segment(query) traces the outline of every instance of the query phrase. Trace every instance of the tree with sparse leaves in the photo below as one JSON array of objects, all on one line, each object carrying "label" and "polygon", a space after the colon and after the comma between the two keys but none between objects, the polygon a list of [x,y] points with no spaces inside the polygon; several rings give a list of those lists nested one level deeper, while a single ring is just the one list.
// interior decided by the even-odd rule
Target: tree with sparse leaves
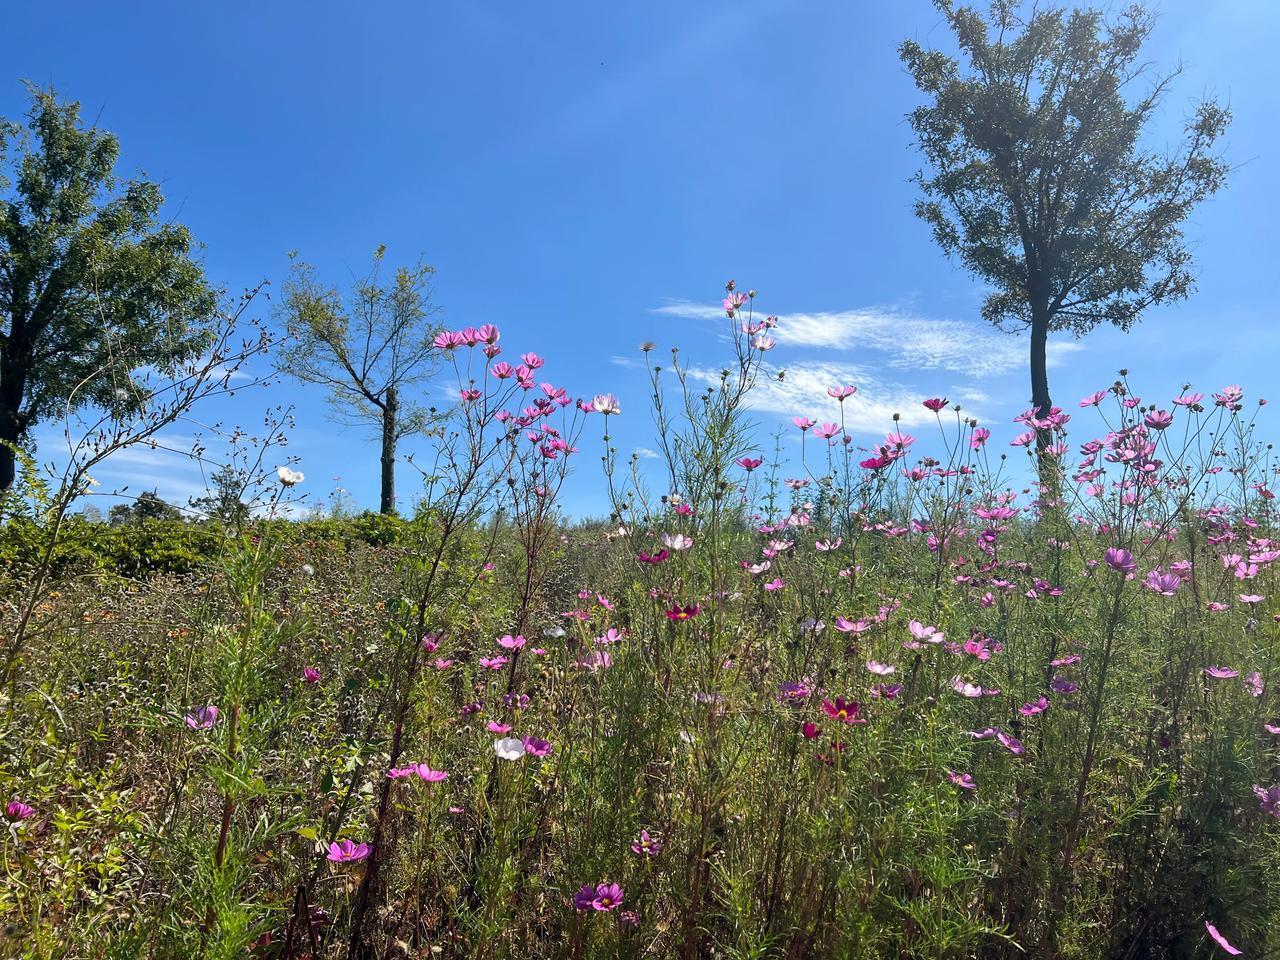
[{"label": "tree with sparse leaves", "polygon": [[395,467],[397,444],[405,437],[423,432],[434,418],[430,410],[405,398],[405,388],[431,377],[437,366],[432,341],[438,329],[433,320],[438,310],[431,302],[433,267],[422,263],[398,268],[388,284],[381,274],[386,247],[378,247],[370,273],[355,282],[348,294],[318,281],[314,268],[291,254],[294,261],[279,310],[288,334],[278,357],[278,369],[302,381],[328,388],[332,414],[341,423],[375,427],[381,438],[381,513],[395,513]]},{"label": "tree with sparse leaves", "polygon": [[[1211,99],[1200,104],[1186,125],[1182,143],[1169,154],[1139,144],[1178,71],[1156,74],[1140,54],[1155,22],[1142,6],[1129,6],[1108,23],[1100,12],[996,0],[988,13],[935,0],[958,43],[960,59],[907,40],[900,47],[900,57],[927,101],[908,117],[930,170],[915,177],[924,195],[915,212],[931,226],[938,245],[993,288],[983,306],[983,317],[1000,327],[1029,331],[1032,405],[1038,418],[1048,416],[1052,407],[1045,363],[1049,334],[1065,331],[1080,337],[1104,322],[1128,330],[1150,306],[1187,297],[1195,276],[1182,226],[1195,206],[1224,186],[1229,167],[1215,150],[1230,121],[1230,112]],[[1038,419],[1038,445],[1042,451],[1052,435]]]},{"label": "tree with sparse leaves", "polygon": [[132,413],[144,394],[132,375],[142,369],[172,374],[209,349],[209,324],[218,309],[217,297],[193,255],[193,240],[185,228],[160,217],[163,198],[157,185],[144,178],[121,180],[115,173],[120,145],[112,134],[81,124],[78,103],[60,101],[53,91],[31,88],[32,103],[24,125],[0,119],[0,492],[14,484],[16,446],[28,441],[31,428],[45,418],[87,406]]},{"label": "tree with sparse leaves", "polygon": [[233,464],[224,464],[210,477],[211,489],[205,496],[189,499],[189,507],[201,517],[216,520],[228,525],[238,527],[250,516],[250,507],[243,499],[247,485],[246,477]]},{"label": "tree with sparse leaves", "polygon": [[109,512],[109,521],[114,527],[134,522],[140,522],[148,520],[176,520],[181,518],[181,512],[162,498],[154,491],[143,491],[132,503],[123,503],[112,506]]}]

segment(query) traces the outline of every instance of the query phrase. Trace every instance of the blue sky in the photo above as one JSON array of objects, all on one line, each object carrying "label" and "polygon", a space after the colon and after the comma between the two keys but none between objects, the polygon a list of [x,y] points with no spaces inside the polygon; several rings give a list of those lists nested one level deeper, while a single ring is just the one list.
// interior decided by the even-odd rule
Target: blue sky
[{"label": "blue sky", "polygon": [[[869,3],[791,0],[617,4],[414,3],[96,4],[52,1],[8,7],[0,115],[16,119],[26,108],[21,78],[55,86],[122,141],[124,172],[142,170],[163,182],[170,212],[202,240],[209,277],[235,291],[266,278],[279,287],[293,248],[336,282],[367,267],[373,248],[385,242],[391,262],[424,258],[437,267],[436,296],[449,326],[498,324],[509,354],[532,348],[548,358],[547,377],[582,395],[612,390],[624,405],[616,430],[623,453],[653,446],[644,375],[632,365],[644,340],[711,366],[725,351],[712,310],[728,277],[759,290],[761,309],[784,317],[774,364],[789,368],[791,389],[762,393],[756,410],[762,437],[796,413],[822,413],[826,383],[851,382],[861,387],[852,422],[860,444],[883,436],[896,409],[909,425],[926,417],[919,399],[947,394],[992,427],[1000,445],[1017,431],[1007,421],[1029,404],[1024,346],[981,322],[979,283],[943,257],[911,211],[918,160],[904,116],[919,100],[894,51],[903,37],[947,47],[948,32],[927,0]],[[1268,0],[1166,0],[1148,53],[1158,64],[1184,66],[1151,141],[1172,144],[1196,98],[1216,94],[1236,114],[1226,150],[1236,169],[1226,190],[1194,215],[1200,289],[1188,302],[1154,311],[1128,336],[1110,330],[1054,345],[1050,387],[1065,407],[1129,368],[1144,397],[1167,399],[1188,379],[1204,389],[1240,381],[1253,396],[1272,389],[1278,349],[1275,201],[1280,185],[1280,97],[1273,77],[1280,13]],[[301,458],[312,496],[323,499],[339,481],[362,506],[377,506],[377,447],[366,436],[328,422],[320,392],[294,386],[241,393],[200,417],[252,426],[277,402],[298,406],[291,452]],[[99,471],[103,484],[150,488],[180,502],[202,485],[195,466],[159,453],[125,459]],[[598,439],[591,436],[568,494],[574,512],[599,514]],[[41,457],[54,456],[55,428],[40,431]]]}]

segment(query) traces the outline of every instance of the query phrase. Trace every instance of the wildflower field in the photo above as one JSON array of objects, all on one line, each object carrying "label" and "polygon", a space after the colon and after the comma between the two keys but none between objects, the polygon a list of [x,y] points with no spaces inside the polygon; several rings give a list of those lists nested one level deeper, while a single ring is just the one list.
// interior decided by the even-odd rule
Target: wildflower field
[{"label": "wildflower field", "polygon": [[[56,544],[89,528],[61,525],[63,504],[29,475],[8,508],[26,525],[27,545],[6,560],[0,755],[2,955],[38,958],[567,957],[1264,957],[1280,949],[1280,665],[1273,451],[1253,430],[1261,402],[1234,386],[1151,399],[1124,376],[1069,408],[981,426],[943,398],[919,398],[936,416],[936,432],[918,439],[889,424],[875,449],[859,449],[841,423],[795,419],[803,453],[783,462],[776,443],[753,432],[750,393],[767,377],[775,323],[731,284],[726,295],[724,372],[710,385],[649,350],[650,397],[575,397],[556,386],[556,367],[488,326],[439,334],[434,348],[456,375],[459,404],[421,467],[422,505],[386,542],[334,546],[283,534],[290,521],[255,519],[219,528],[207,559],[151,576],[47,564]],[[570,520],[558,498],[571,469],[607,487],[614,515],[597,523]],[[618,417],[654,417],[659,481],[608,443]],[[275,512],[312,482],[293,464],[272,475]],[[843,405],[857,384],[830,384],[829,396]]]}]

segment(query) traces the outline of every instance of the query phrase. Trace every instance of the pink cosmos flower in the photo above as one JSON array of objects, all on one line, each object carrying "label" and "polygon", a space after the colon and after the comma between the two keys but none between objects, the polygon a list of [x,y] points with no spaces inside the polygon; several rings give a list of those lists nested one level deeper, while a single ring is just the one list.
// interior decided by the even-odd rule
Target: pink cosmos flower
[{"label": "pink cosmos flower", "polygon": [[690,549],[694,544],[693,539],[683,534],[675,533],[677,534],[664,534],[661,539],[664,545],[672,551],[680,551]]},{"label": "pink cosmos flower", "polygon": [[510,658],[503,656],[495,657],[483,657],[479,659],[479,665],[487,669],[498,670],[510,662]]},{"label": "pink cosmos flower", "polygon": [[989,429],[981,427],[973,429],[970,441],[970,447],[975,450],[979,449],[989,440],[991,433]]},{"label": "pink cosmos flower", "polygon": [[750,472],[762,465],[764,459],[744,456],[734,461],[748,472]]},{"label": "pink cosmos flower", "polygon": [[792,417],[792,421],[802,432],[808,430],[815,425],[816,421],[806,417],[800,416]]},{"label": "pink cosmos flower", "polygon": [[186,725],[193,730],[210,730],[216,722],[219,715],[218,707],[211,705],[196,708],[185,716]]},{"label": "pink cosmos flower", "polygon": [[954,676],[951,682],[952,689],[957,693],[966,698],[975,699],[984,696],[984,690],[981,686],[968,681],[959,676]]},{"label": "pink cosmos flower", "polygon": [[683,607],[677,604],[664,612],[668,620],[679,622],[685,621],[697,616],[701,611],[700,605],[695,604]]},{"label": "pink cosmos flower", "polygon": [[780,578],[775,578],[775,579],[763,585],[764,590],[771,592],[781,591],[785,586],[785,582]]},{"label": "pink cosmos flower", "polygon": [[444,781],[449,777],[449,773],[441,770],[434,770],[425,763],[420,763],[413,768],[418,777],[423,781],[429,783],[435,783]]},{"label": "pink cosmos flower", "polygon": [[895,667],[871,660],[866,663],[866,667],[870,672],[879,676],[888,676],[893,674],[897,671]]},{"label": "pink cosmos flower", "polygon": [[917,620],[911,620],[908,625],[908,629],[912,636],[918,640],[936,644],[942,643],[945,638],[945,634],[940,631],[937,627],[924,624]]},{"label": "pink cosmos flower", "polygon": [[526,642],[526,638],[521,635],[513,636],[508,634],[503,636],[497,641],[500,646],[510,650],[518,650],[525,646]]},{"label": "pink cosmos flower", "polygon": [[1016,756],[1020,756],[1026,751],[1021,741],[1010,735],[1006,734],[1002,731],[998,731],[995,738],[1007,749]]},{"label": "pink cosmos flower", "polygon": [[637,838],[631,843],[631,848],[636,854],[647,857],[655,857],[660,853],[663,843],[660,837],[651,835],[647,830],[642,830]]},{"label": "pink cosmos flower", "polygon": [[1190,407],[1200,403],[1204,396],[1202,393],[1189,393],[1174,399],[1172,403],[1179,406]]},{"label": "pink cosmos flower", "polygon": [[305,683],[313,685],[320,683],[322,678],[320,672],[313,667],[308,666],[303,668],[302,677]]},{"label": "pink cosmos flower", "polygon": [[866,722],[865,718],[860,716],[861,705],[857,702],[846,701],[843,697],[838,697],[833,701],[823,699],[821,707],[824,713],[833,719],[849,725]]},{"label": "pink cosmos flower", "polygon": [[1267,723],[1264,723],[1264,729],[1268,732],[1274,735],[1280,735],[1280,726]]},{"label": "pink cosmos flower", "polygon": [[1049,701],[1045,696],[1041,696],[1038,700],[1030,703],[1026,703],[1018,709],[1023,716],[1032,716],[1043,712],[1049,708]]},{"label": "pink cosmos flower", "polygon": [[853,396],[857,391],[857,386],[840,386],[838,387],[828,387],[827,392],[829,396],[842,403],[849,397]]},{"label": "pink cosmos flower", "polygon": [[842,632],[848,632],[859,634],[871,629],[871,624],[865,619],[860,619],[857,621],[851,621],[841,616],[837,616],[834,621],[834,625],[836,629]]},{"label": "pink cosmos flower", "polygon": [[511,729],[510,725],[496,721],[491,721],[485,726],[489,732],[501,735],[509,733]]},{"label": "pink cosmos flower", "polygon": [[1127,550],[1120,548],[1113,547],[1107,549],[1104,556],[1105,562],[1114,569],[1127,575],[1136,569],[1136,562],[1132,554]]},{"label": "pink cosmos flower", "polygon": [[369,844],[363,843],[356,844],[348,838],[330,844],[327,860],[337,863],[346,863],[360,861],[367,857],[370,852]]},{"label": "pink cosmos flower", "polygon": [[1079,402],[1079,406],[1082,408],[1099,405],[1105,397],[1107,391],[1100,390],[1088,396],[1083,398]]},{"label": "pink cosmos flower", "polygon": [[1173,419],[1173,415],[1167,411],[1161,410],[1149,412],[1144,419],[1144,422],[1147,427],[1154,430],[1163,430],[1172,425]]},{"label": "pink cosmos flower", "polygon": [[970,773],[959,773],[948,770],[947,774],[950,781],[959,788],[971,791],[976,791],[977,784]]},{"label": "pink cosmos flower", "polygon": [[1206,930],[1213,940],[1219,944],[1228,954],[1235,956],[1241,955],[1242,951],[1231,944],[1218,930],[1212,923],[1206,920],[1205,925]]},{"label": "pink cosmos flower", "polygon": [[1255,697],[1261,697],[1265,691],[1264,685],[1261,674],[1257,671],[1253,671],[1244,678],[1244,684],[1251,695]]},{"label": "pink cosmos flower", "polygon": [[1241,602],[1249,604],[1257,604],[1262,602],[1266,598],[1262,595],[1256,595],[1240,594],[1239,598]]},{"label": "pink cosmos flower", "polygon": [[523,742],[526,753],[532,756],[541,758],[546,756],[551,752],[552,747],[549,741],[529,736],[524,736]]},{"label": "pink cosmos flower", "polygon": [[1209,676],[1218,679],[1231,679],[1239,676],[1238,671],[1229,668],[1217,666],[1206,666],[1202,671]]},{"label": "pink cosmos flower", "polygon": [[947,407],[948,402],[947,398],[931,398],[923,401],[923,406],[936,413]]},{"label": "pink cosmos flower", "polygon": [[8,820],[15,823],[28,819],[34,814],[34,809],[22,801],[14,800],[8,803],[5,809],[5,815]]},{"label": "pink cosmos flower", "polygon": [[1181,578],[1175,574],[1161,572],[1157,570],[1151,570],[1145,581],[1145,587],[1163,596],[1175,596],[1181,583]]},{"label": "pink cosmos flower", "polygon": [[607,912],[615,909],[622,903],[624,896],[624,890],[616,883],[602,883],[595,886],[588,884],[584,885],[574,896],[572,901],[575,908],[579,910],[594,910],[602,912]]},{"label": "pink cosmos flower", "polygon": [[[802,726],[802,734],[805,739],[815,739],[821,734],[821,728],[817,725],[811,722],[805,722]],[[1280,727],[1275,731],[1280,734]]]}]

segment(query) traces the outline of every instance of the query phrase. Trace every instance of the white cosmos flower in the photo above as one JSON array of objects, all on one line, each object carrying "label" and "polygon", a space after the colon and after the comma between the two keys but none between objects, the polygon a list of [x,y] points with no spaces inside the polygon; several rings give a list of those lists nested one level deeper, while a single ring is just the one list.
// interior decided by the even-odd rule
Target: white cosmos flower
[{"label": "white cosmos flower", "polygon": [[515,761],[520,759],[525,755],[526,751],[523,741],[512,737],[507,737],[494,740],[494,746],[495,754],[502,759],[510,761]]},{"label": "white cosmos flower", "polygon": [[593,408],[597,411],[606,415],[620,413],[620,406],[616,397],[610,393],[596,395],[593,400]]},{"label": "white cosmos flower", "polygon": [[279,480],[285,487],[291,487],[303,482],[305,476],[302,472],[294,470],[286,466],[278,466],[276,472]]},{"label": "white cosmos flower", "polygon": [[692,538],[682,534],[664,534],[661,539],[665,546],[674,551],[679,551],[688,549],[692,547],[694,542]]}]

